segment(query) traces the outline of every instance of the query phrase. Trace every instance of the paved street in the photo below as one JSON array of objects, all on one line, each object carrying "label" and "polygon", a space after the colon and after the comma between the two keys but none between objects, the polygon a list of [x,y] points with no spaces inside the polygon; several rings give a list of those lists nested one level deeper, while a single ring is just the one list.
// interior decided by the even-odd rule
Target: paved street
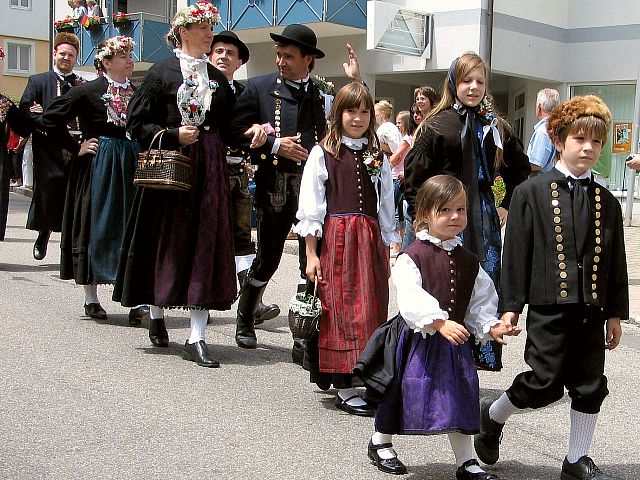
[{"label": "paved street", "polygon": [[[334,409],[334,392],[323,392],[308,383],[308,375],[290,360],[291,339],[285,314],[269,322],[258,331],[259,348],[254,351],[240,350],[234,343],[235,311],[212,312],[213,321],[207,330],[207,341],[223,368],[203,369],[180,358],[181,347],[188,335],[188,316],[182,311],[167,312],[171,348],[161,350],[150,346],[146,328],[127,328],[127,310],[110,300],[112,288],[99,287],[99,295],[110,319],[98,322],[82,316],[83,289],[58,278],[59,234],[53,234],[46,260],[37,263],[31,255],[35,233],[24,229],[29,198],[12,193],[7,238],[0,246],[0,341],[3,348],[0,370],[0,478],[5,479],[297,479],[390,479],[368,463],[365,449],[374,424],[371,419],[349,416]],[[626,323],[621,347],[607,354],[610,395],[604,404],[591,454],[606,472],[631,480],[640,479],[640,381],[640,327]],[[548,409],[514,417],[505,429],[501,461],[489,470],[508,480],[557,479],[568,442],[568,401],[567,397]],[[397,437],[394,443],[401,459],[409,466],[409,479],[454,479],[453,457],[445,436],[423,437]],[[492,395],[509,386],[512,377],[526,367],[522,359],[524,335],[512,340],[505,352],[505,370],[500,374],[480,372],[482,393]],[[281,267],[266,292],[265,301],[279,303],[284,313],[297,276],[297,256],[285,253]],[[633,316],[640,317],[640,228],[627,228]],[[390,313],[396,312],[394,291]]]}]

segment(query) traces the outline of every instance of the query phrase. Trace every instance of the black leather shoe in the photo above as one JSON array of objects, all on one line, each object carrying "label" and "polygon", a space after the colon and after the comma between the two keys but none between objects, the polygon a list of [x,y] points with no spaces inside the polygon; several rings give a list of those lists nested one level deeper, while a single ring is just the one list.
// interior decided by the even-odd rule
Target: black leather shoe
[{"label": "black leather shoe", "polygon": [[35,260],[42,260],[46,257],[48,243],[51,232],[47,230],[45,231],[39,231],[38,236],[35,242],[33,249],[33,256]]},{"label": "black leather shoe", "polygon": [[168,334],[165,323],[164,318],[155,319],[151,318],[149,322],[149,338],[151,342],[154,346],[164,348],[168,347],[169,343],[169,339]]},{"label": "black leather shoe", "polygon": [[149,319],[150,317],[150,310],[148,305],[144,305],[131,309],[128,316],[128,325],[132,327],[139,326],[141,325],[142,320]]},{"label": "black leather shoe", "polygon": [[374,445],[371,439],[368,446],[368,457],[372,464],[376,466],[382,472],[399,475],[407,474],[407,468],[397,457],[397,453],[395,457],[388,459],[382,459],[378,454],[378,450],[388,448],[392,448],[392,443],[387,443],[379,445]]},{"label": "black leather shoe", "polygon": [[85,315],[91,318],[98,319],[102,320],[107,319],[107,314],[105,310],[101,307],[100,303],[90,303],[84,305]]},{"label": "black leather shoe", "polygon": [[474,473],[469,472],[465,467],[474,466],[479,466],[478,461],[474,459],[470,459],[464,463],[457,469],[456,474],[456,480],[499,480],[498,476],[484,472]]},{"label": "black leather shoe", "polygon": [[375,409],[371,407],[368,403],[364,405],[360,406],[352,406],[347,403],[350,399],[359,398],[359,395],[354,395],[346,399],[342,399],[337,393],[336,395],[335,402],[335,406],[339,409],[349,414],[358,416],[371,417],[375,416]]},{"label": "black leather shoe", "polygon": [[182,354],[182,358],[186,360],[195,362],[197,365],[205,367],[214,368],[220,367],[220,363],[209,355],[208,349],[205,341],[201,340],[193,344],[186,342]]},{"label": "black leather shoe", "polygon": [[492,420],[489,415],[489,409],[493,401],[486,397],[481,399],[480,404],[481,415],[480,422],[480,433],[474,436],[474,447],[479,459],[486,464],[491,465],[495,464],[499,458],[499,448],[502,437],[502,430],[504,425]]},{"label": "black leather shoe", "polygon": [[570,463],[565,456],[565,458],[562,466],[561,475],[561,480],[622,480],[618,477],[615,477],[604,474],[595,464],[591,458],[587,456],[583,456],[575,463]]}]

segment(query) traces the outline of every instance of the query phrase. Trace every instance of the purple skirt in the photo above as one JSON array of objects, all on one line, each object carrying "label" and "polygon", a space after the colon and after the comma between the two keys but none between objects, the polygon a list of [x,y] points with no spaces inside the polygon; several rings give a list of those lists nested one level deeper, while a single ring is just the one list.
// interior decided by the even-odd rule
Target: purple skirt
[{"label": "purple skirt", "polygon": [[452,432],[467,434],[478,433],[480,424],[479,401],[479,381],[469,341],[459,346],[453,346],[438,333],[423,338],[420,333],[415,333],[404,323],[396,351],[396,369],[395,376],[377,410],[375,421],[376,431],[389,434],[418,434],[425,435]]},{"label": "purple skirt", "polygon": [[147,304],[170,308],[177,307],[201,309],[229,310],[235,298],[236,290],[234,252],[226,161],[222,145],[216,133],[202,131],[198,142],[184,149],[186,154],[194,161],[195,178],[193,187],[187,192],[145,189],[137,189],[122,248],[113,298],[126,306]]}]

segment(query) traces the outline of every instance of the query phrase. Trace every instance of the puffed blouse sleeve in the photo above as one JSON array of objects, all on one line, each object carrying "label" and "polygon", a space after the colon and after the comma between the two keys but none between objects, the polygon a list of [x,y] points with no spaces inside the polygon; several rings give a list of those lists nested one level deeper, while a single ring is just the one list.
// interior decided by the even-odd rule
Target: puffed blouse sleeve
[{"label": "puffed blouse sleeve", "polygon": [[483,343],[491,339],[489,332],[490,328],[500,322],[497,317],[498,301],[497,293],[493,282],[486,272],[480,266],[474,285],[469,305],[465,317],[465,324],[470,333],[474,335],[476,340]]},{"label": "puffed blouse sleeve", "polygon": [[327,208],[326,191],[326,182],[328,178],[328,172],[326,166],[323,149],[316,145],[312,149],[306,162],[302,177],[300,190],[298,210],[296,216],[299,221],[293,231],[302,237],[311,236],[322,237],[324,219],[326,215]]},{"label": "puffed blouse sleeve", "polygon": [[431,326],[435,320],[447,320],[449,317],[447,312],[441,309],[438,300],[422,288],[422,277],[420,271],[408,254],[400,254],[392,270],[392,278],[397,290],[397,301],[401,315],[410,328],[415,332],[420,332],[425,339],[427,334],[432,335],[437,332]]},{"label": "puffed blouse sleeve", "polygon": [[[139,141],[147,149],[153,137],[157,132],[166,127],[158,122],[167,121],[166,109],[158,103],[167,97],[167,89],[171,87],[153,68],[148,71],[142,84],[134,93],[128,106],[128,114],[127,131],[131,139]],[[163,149],[174,150],[179,148],[179,128],[168,128],[162,139]]]},{"label": "puffed blouse sleeve", "polygon": [[393,179],[390,164],[385,156],[382,166],[380,178],[379,207],[378,218],[383,241],[386,246],[394,242],[401,242],[400,236],[395,230],[395,213],[394,190]]}]

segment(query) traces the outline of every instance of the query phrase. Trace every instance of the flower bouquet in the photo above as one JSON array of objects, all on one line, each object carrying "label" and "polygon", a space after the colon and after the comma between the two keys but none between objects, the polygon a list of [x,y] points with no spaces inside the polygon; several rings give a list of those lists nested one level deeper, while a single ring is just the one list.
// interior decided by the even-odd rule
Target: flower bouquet
[{"label": "flower bouquet", "polygon": [[76,25],[76,19],[70,16],[66,16],[66,17],[60,20],[55,21],[54,24],[55,29],[59,32],[68,32],[73,30]]},{"label": "flower bouquet", "polygon": [[366,167],[368,175],[376,177],[380,175],[381,168],[383,163],[378,151],[377,150],[371,151],[366,150],[363,154],[363,162]]},{"label": "flower bouquet", "polygon": [[127,14],[123,12],[112,13],[112,21],[114,25],[115,26],[119,28],[127,27],[131,22],[131,17]]}]

